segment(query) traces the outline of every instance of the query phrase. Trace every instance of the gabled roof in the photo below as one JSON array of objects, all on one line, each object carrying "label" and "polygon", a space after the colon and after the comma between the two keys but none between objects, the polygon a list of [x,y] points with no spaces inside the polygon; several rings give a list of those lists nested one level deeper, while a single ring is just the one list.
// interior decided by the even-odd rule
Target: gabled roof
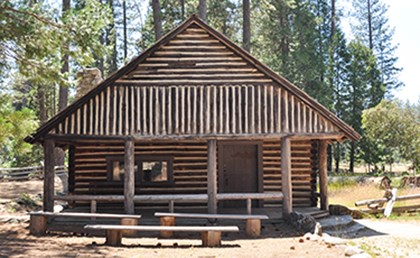
[{"label": "gabled roof", "polygon": [[[92,99],[96,97],[107,88],[117,84],[123,85],[134,84],[140,84],[146,81],[153,84],[156,82],[142,78],[139,80],[133,80],[133,74],[141,64],[147,64],[156,60],[160,61],[156,56],[157,51],[174,39],[187,29],[197,28],[204,31],[214,38],[234,54],[232,60],[240,59],[256,68],[252,76],[260,76],[260,77],[247,80],[257,83],[270,83],[282,87],[301,103],[302,108],[311,108],[323,118],[339,130],[343,132],[346,138],[353,140],[357,140],[361,137],[356,131],[303,91],[259,61],[247,52],[228,39],[223,35],[212,28],[196,16],[193,15],[163,37],[152,46],[110,76],[105,80],[99,84],[84,96],[73,103],[52,118],[38,129],[36,133],[25,138],[25,141],[32,143],[39,141],[47,134],[60,126],[64,127],[61,123],[66,120],[70,120],[70,116],[79,110],[83,105],[87,105]],[[176,79],[172,79],[159,81],[170,86]],[[178,61],[189,60],[178,56],[171,59]],[[188,84],[190,80],[179,80],[179,85]],[[241,84],[246,84],[247,78],[241,78],[237,81],[244,82]],[[222,77],[220,81],[222,83],[226,81]],[[200,83],[204,81],[196,80],[194,82]],[[216,84],[214,80],[210,84],[212,85]],[[234,81],[235,80],[229,79],[227,81]]]}]

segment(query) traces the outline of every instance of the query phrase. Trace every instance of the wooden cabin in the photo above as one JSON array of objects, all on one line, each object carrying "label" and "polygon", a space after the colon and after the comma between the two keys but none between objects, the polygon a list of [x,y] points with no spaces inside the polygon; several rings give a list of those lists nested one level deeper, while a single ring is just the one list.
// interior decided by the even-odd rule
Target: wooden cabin
[{"label": "wooden cabin", "polygon": [[[127,213],[134,213],[134,208],[157,204],[145,201],[176,196],[177,205],[200,205],[208,208],[209,213],[216,213],[218,207],[228,207],[238,205],[237,201],[218,198],[218,194],[228,193],[249,194],[278,193],[282,198],[254,201],[252,205],[262,207],[282,207],[284,215],[288,215],[295,207],[307,207],[316,206],[320,197],[320,208],[328,209],[326,154],[327,145],[333,141],[358,140],[360,136],[348,125],[297,87],[279,75],[221,34],[210,27],[196,16],[192,16],[162,38],[152,46],[54,117],[25,139],[28,143],[43,143],[45,155],[44,211],[53,210],[54,197],[54,146],[69,150],[69,192],[65,198],[78,202],[108,200],[123,204]],[[320,183],[320,194],[316,191]]]}]

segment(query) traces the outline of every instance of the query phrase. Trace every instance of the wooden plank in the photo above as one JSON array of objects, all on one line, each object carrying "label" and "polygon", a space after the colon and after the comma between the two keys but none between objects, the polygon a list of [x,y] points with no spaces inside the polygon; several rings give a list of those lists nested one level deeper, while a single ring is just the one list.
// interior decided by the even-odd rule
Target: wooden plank
[{"label": "wooden plank", "polygon": [[320,204],[321,210],[328,210],[328,185],[327,164],[327,149],[328,143],[324,140],[320,141],[319,150],[319,173],[320,195]]},{"label": "wooden plank", "polygon": [[125,143],[124,169],[125,170],[124,179],[124,202],[125,212],[128,214],[134,214],[134,201],[133,199],[135,191],[135,181],[134,168],[135,164],[134,155],[134,139],[128,139]]},{"label": "wooden plank", "polygon": [[55,164],[55,142],[51,139],[44,139],[44,175],[43,198],[43,211],[53,211],[54,207],[54,178],[55,172],[54,168]]},{"label": "wooden plank", "polygon": [[40,215],[50,217],[64,217],[85,218],[118,218],[116,219],[126,218],[139,219],[143,216],[139,215],[134,215],[120,214],[100,213],[92,213],[72,212],[30,212],[29,215]]},{"label": "wooden plank", "polygon": [[238,232],[239,228],[236,226],[153,226],[149,225],[137,226],[113,225],[87,225],[83,228],[90,229],[115,230],[124,230],[147,231],[166,231],[189,232],[202,232],[211,231],[232,232]]},{"label": "wooden plank", "polygon": [[159,212],[155,212],[154,215],[156,217],[166,217],[189,218],[193,218],[214,219],[264,219],[268,219],[270,218],[266,215],[259,215],[239,214],[209,214],[189,213],[171,213]]},{"label": "wooden plank", "polygon": [[212,214],[216,214],[217,212],[217,200],[216,196],[217,192],[217,144],[216,140],[209,140],[207,144],[208,145],[208,149],[207,180],[207,185],[208,205],[207,203],[208,209],[208,213]]},{"label": "wooden plank", "polygon": [[282,178],[281,176],[282,182],[281,187],[283,195],[283,218],[288,218],[293,209],[292,202],[293,204],[292,192],[291,161],[290,157],[291,157],[290,149],[291,151],[290,143],[290,139],[287,137],[283,137],[281,140],[281,172]]}]

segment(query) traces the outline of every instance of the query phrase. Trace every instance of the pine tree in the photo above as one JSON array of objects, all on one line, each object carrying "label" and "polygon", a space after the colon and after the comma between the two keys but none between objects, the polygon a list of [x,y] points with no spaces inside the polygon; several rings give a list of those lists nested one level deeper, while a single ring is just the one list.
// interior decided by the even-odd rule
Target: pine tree
[{"label": "pine tree", "polygon": [[355,23],[352,26],[354,34],[360,39],[363,44],[371,49],[377,58],[378,68],[380,72],[381,83],[385,85],[387,93],[389,94],[391,90],[401,87],[403,84],[398,78],[399,73],[402,69],[397,67],[396,63],[398,59],[395,55],[395,51],[398,46],[393,45],[392,40],[394,33],[394,29],[390,27],[388,17],[387,19],[388,6],[381,0],[353,0]]}]

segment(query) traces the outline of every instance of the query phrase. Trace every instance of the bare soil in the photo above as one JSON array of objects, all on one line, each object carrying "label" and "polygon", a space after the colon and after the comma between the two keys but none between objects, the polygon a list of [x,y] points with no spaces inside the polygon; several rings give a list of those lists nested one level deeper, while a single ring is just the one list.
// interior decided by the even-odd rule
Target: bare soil
[{"label": "bare soil", "polygon": [[[198,233],[173,239],[162,239],[157,237],[158,233],[139,238],[123,238],[123,247],[111,247],[103,245],[105,237],[95,237],[65,234],[67,233],[53,234],[42,237],[29,236],[27,211],[38,208],[18,205],[16,201],[25,193],[32,198],[36,199],[42,191],[42,181],[35,180],[19,182],[0,182],[0,257],[198,257],[202,258],[219,257],[324,257],[344,257],[345,245],[334,245],[326,244],[321,241],[311,241],[304,239],[287,223],[265,224],[260,238],[254,239],[247,239],[243,233],[230,233],[222,236],[222,248],[211,248],[201,247],[201,241]],[[374,257],[420,257],[420,235],[412,232],[420,232],[420,221],[408,221],[372,220],[372,224],[368,219],[365,224],[380,233],[369,237],[361,235],[356,238],[348,240],[350,245],[357,245]],[[60,187],[58,181],[56,187]],[[35,199],[35,203],[40,201]]]}]

